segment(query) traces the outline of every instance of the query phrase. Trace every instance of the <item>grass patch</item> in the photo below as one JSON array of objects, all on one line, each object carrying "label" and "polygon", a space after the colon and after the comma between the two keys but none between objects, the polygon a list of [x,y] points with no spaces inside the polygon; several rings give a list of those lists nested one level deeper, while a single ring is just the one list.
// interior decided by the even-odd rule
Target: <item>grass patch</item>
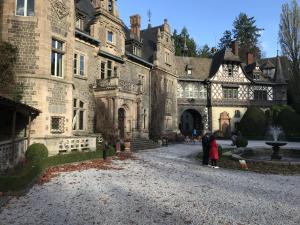
[{"label": "grass patch", "polygon": [[[51,167],[65,164],[85,161],[90,160],[103,158],[103,151],[96,151],[94,152],[76,152],[68,154],[61,154],[49,157],[37,163],[32,162],[25,165],[24,167],[16,169],[13,173],[6,176],[0,176],[0,191],[5,192],[11,191],[14,192],[20,191],[27,188],[31,184],[35,181],[37,177],[41,175],[47,168]],[[111,147],[109,152],[109,156],[115,155],[115,150]]]}]

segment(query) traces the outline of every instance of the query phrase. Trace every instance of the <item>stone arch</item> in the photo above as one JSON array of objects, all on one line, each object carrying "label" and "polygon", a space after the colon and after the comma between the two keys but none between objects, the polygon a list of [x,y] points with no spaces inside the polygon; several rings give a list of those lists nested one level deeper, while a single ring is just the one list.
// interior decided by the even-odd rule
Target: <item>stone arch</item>
[{"label": "stone arch", "polygon": [[199,111],[195,109],[191,108],[190,109],[186,109],[181,111],[180,121],[179,128],[182,134],[186,136],[192,136],[193,134],[193,132],[194,128],[197,132],[197,135],[199,135],[203,133],[204,126],[203,123],[203,117]]}]

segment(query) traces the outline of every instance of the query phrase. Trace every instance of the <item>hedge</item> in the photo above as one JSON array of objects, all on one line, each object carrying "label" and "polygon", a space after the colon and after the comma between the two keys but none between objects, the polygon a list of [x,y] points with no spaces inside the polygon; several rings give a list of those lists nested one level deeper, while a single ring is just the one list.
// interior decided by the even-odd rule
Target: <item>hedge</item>
[{"label": "hedge", "polygon": [[286,109],[279,113],[279,114],[276,121],[279,127],[280,126],[282,128],[286,137],[300,137],[300,116],[294,111],[290,109]]},{"label": "hedge", "polygon": [[[96,159],[100,159],[104,156],[102,151],[96,151],[94,152],[78,152],[67,154],[61,154],[49,157],[39,162],[30,162],[23,167],[16,170],[14,175],[6,176],[0,176],[0,191],[4,192],[11,191],[20,191],[24,189],[34,182],[36,178],[44,172],[47,168],[51,167],[70,163],[79,162]],[[115,155],[115,149],[110,146],[109,156]]]},{"label": "hedge", "polygon": [[265,115],[263,111],[260,108],[256,107],[249,107],[245,114],[241,120],[238,127],[244,137],[251,137],[264,136],[266,131],[267,120]]}]

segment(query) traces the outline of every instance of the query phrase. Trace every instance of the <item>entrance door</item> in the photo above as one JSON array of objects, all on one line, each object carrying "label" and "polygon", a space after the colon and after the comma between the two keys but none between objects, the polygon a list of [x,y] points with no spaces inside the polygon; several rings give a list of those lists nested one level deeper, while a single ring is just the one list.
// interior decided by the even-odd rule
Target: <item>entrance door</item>
[{"label": "entrance door", "polygon": [[125,137],[125,110],[122,108],[121,107],[118,111],[118,127],[120,134],[120,139],[124,139]]}]

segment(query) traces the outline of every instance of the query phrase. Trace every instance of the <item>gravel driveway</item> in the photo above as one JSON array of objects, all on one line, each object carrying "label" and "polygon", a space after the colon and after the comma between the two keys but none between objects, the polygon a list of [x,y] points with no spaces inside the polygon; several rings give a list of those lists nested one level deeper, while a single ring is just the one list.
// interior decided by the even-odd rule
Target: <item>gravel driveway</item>
[{"label": "gravel driveway", "polygon": [[150,224],[171,225],[181,224],[242,225],[256,224],[263,225],[277,225],[300,224],[300,176],[290,176],[268,175],[203,167],[193,157],[200,150],[200,145],[177,145],[172,147],[146,151],[136,154],[139,160],[117,161],[113,163],[124,170],[116,170],[98,171],[94,169],[78,172],[63,173],[48,183],[41,186],[34,186],[29,193],[22,197],[13,199],[5,206],[0,215],[0,224],[18,225],[22,224],[81,225],[97,224],[106,225],[146,225]]}]

